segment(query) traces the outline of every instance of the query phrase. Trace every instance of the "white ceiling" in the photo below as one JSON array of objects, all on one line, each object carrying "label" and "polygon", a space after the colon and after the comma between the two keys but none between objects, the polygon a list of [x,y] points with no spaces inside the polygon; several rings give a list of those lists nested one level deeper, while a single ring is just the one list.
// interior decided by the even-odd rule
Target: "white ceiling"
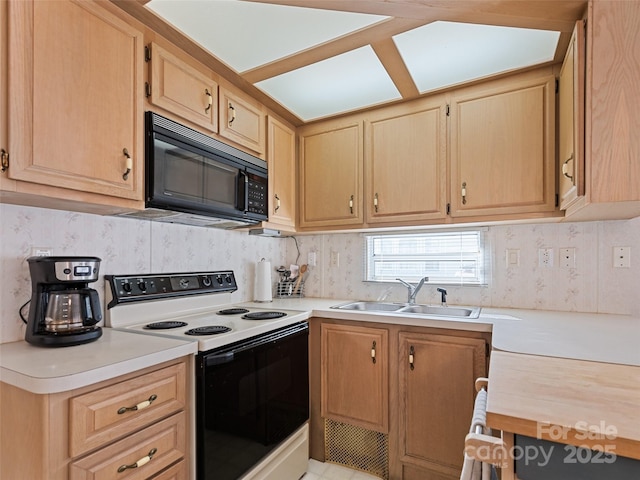
[{"label": "white ceiling", "polygon": [[[388,16],[270,4],[238,0],[151,0],[146,6],[206,49],[241,76],[254,74],[269,65],[303,56],[308,52],[346,37],[358,35],[370,28],[385,28],[384,23],[394,19]],[[556,31],[440,21],[426,22],[422,25],[390,36],[419,94],[498,73],[552,61],[555,55],[560,33]],[[365,45],[272,75],[257,75],[254,85],[305,122],[402,98],[397,85],[372,46]]]}]

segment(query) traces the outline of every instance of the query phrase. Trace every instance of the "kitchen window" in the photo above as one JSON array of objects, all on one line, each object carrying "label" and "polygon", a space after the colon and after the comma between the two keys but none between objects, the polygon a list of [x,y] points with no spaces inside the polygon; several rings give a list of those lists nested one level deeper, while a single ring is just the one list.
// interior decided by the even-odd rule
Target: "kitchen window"
[{"label": "kitchen window", "polygon": [[489,259],[489,250],[486,239],[486,229],[424,233],[380,234],[365,234],[365,281],[384,282],[395,282],[397,278],[416,283],[423,277],[429,277],[429,283],[460,285],[486,285],[488,281]]}]

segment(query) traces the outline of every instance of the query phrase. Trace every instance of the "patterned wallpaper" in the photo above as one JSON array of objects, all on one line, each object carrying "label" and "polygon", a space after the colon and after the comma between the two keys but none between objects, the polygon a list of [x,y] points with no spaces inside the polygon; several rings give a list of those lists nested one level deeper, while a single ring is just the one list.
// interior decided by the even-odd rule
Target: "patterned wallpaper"
[{"label": "patterned wallpaper", "polygon": [[[234,269],[240,288],[233,295],[233,302],[252,300],[255,265],[262,257],[270,261],[273,267],[294,263],[298,254],[293,240],[250,236],[246,233],[159,223],[148,221],[0,204],[1,239],[0,248],[0,266],[4,288],[0,289],[0,343],[24,339],[24,326],[17,313],[20,306],[29,299],[31,290],[27,259],[33,247],[51,247],[55,255],[90,255],[102,258],[99,281],[91,285],[104,295],[103,274],[179,272],[201,270]],[[640,218],[628,221],[526,224],[490,226],[487,232],[491,247],[492,273],[490,284],[485,287],[447,287],[449,304],[611,313],[632,313],[640,315],[640,303],[636,297],[640,283]],[[317,266],[309,268],[305,289],[306,296],[342,299],[375,299],[386,294],[387,300],[402,301],[406,300],[406,289],[398,284],[379,284],[363,282],[364,238],[359,232],[342,234],[300,235],[296,237],[300,250],[299,264],[306,263],[309,252],[316,252]],[[612,246],[631,246],[631,268],[613,268]],[[572,247],[576,250],[576,268],[561,268],[558,264],[559,248]],[[553,267],[538,267],[538,248],[553,248],[556,262]],[[416,299],[422,303],[439,303],[436,285],[426,285]],[[506,268],[505,249],[520,249],[520,266]],[[332,251],[339,253],[339,267],[328,265]]]},{"label": "patterned wallpaper", "polygon": [[233,269],[240,289],[231,295],[234,302],[252,300],[255,265],[262,257],[276,264],[284,263],[285,250],[281,239],[251,236],[247,233],[160,223],[146,220],[104,216],[0,204],[0,220],[2,227],[2,240],[0,246],[0,265],[4,287],[0,291],[0,343],[24,339],[24,325],[17,314],[19,307],[31,297],[31,286],[27,258],[31,255],[32,247],[52,247],[54,255],[96,256],[101,258],[100,281],[90,284],[104,297],[104,274],[160,273]]},{"label": "patterned wallpaper", "polygon": [[[629,221],[524,224],[493,226],[488,227],[487,234],[491,248],[492,272],[490,283],[485,287],[447,287],[449,304],[606,313],[635,314],[640,315],[640,303],[637,298],[640,281],[640,217]],[[386,294],[386,299],[394,301],[406,301],[406,287],[391,283],[383,284],[363,282],[364,272],[364,241],[362,233],[298,236],[302,262],[306,261],[308,252],[316,252],[317,266],[310,269],[309,279],[306,283],[306,296],[346,299],[375,300]],[[631,268],[613,268],[613,246],[631,246]],[[440,297],[436,290],[437,285],[428,284],[418,294],[417,301],[421,303],[439,303]],[[559,252],[560,248],[575,248],[575,268],[564,268],[559,265]],[[541,267],[538,263],[538,248],[553,248],[554,267]],[[520,261],[519,266],[506,267],[506,249],[519,249]],[[331,251],[339,253],[339,267],[330,266]],[[288,259],[292,256],[292,246],[288,245]]]}]

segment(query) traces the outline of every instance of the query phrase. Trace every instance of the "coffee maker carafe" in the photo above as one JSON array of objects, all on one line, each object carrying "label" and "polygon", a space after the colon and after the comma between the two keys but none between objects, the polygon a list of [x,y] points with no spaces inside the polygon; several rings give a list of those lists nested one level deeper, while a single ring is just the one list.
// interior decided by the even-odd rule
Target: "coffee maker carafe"
[{"label": "coffee maker carafe", "polygon": [[78,345],[96,340],[102,335],[102,329],[96,324],[103,319],[98,292],[88,287],[89,283],[97,281],[101,259],[96,257],[29,257],[28,261],[32,283],[32,295],[25,340],[34,345],[52,347]]}]

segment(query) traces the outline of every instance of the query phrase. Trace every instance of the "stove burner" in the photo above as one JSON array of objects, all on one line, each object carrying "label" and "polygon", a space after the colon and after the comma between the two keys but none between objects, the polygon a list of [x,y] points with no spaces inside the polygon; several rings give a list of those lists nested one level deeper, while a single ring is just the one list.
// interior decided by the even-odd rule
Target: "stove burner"
[{"label": "stove burner", "polygon": [[287,314],[283,312],[271,311],[265,312],[255,312],[246,314],[242,316],[243,319],[252,320],[262,320],[275,319],[283,317],[287,315]]},{"label": "stove burner", "polygon": [[218,315],[234,315],[248,313],[249,311],[248,309],[242,308],[227,308],[229,309],[224,309],[217,312]]},{"label": "stove burner", "polygon": [[156,330],[167,329],[171,329],[183,327],[189,325],[185,322],[179,321],[163,321],[159,322],[156,322],[148,324],[143,328],[148,329]]},{"label": "stove burner", "polygon": [[184,333],[190,335],[196,336],[201,335],[213,335],[217,334],[224,333],[231,331],[231,328],[224,326],[219,326],[216,325],[212,326],[206,326],[194,328],[189,330]]}]

